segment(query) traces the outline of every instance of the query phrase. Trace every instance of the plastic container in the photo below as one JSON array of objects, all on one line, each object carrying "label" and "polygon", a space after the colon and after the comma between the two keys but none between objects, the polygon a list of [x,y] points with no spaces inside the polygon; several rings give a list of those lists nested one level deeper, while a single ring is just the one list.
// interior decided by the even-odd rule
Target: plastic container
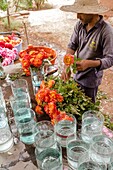
[{"label": "plastic container", "polygon": [[16,58],[16,61],[19,57],[19,53],[22,49],[22,39],[21,42],[14,47],[15,48],[18,50],[18,54]]},{"label": "plastic container", "polygon": [[19,53],[22,49],[22,39],[21,42],[14,47],[17,48],[17,49]]}]

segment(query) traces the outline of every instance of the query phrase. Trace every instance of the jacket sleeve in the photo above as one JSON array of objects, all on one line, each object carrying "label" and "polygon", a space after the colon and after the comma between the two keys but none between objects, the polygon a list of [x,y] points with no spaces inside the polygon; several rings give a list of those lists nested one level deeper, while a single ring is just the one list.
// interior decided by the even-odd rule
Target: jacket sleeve
[{"label": "jacket sleeve", "polygon": [[113,66],[113,26],[112,28],[109,24],[106,32],[105,30],[102,34],[101,39],[101,44],[103,52],[103,57],[104,58],[100,59],[101,63],[101,66],[100,66],[98,71],[106,69],[112,66]]}]

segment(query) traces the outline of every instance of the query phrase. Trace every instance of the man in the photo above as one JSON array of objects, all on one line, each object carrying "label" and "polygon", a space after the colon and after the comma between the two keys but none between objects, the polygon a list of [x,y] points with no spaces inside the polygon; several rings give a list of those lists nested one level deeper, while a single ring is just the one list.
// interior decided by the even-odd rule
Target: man
[{"label": "man", "polygon": [[[74,79],[84,91],[86,95],[90,97],[91,98],[93,102],[95,102],[95,98],[97,93],[98,87],[101,83],[102,78],[103,74],[103,70],[108,68],[112,66],[113,64],[113,30],[112,26],[103,20],[103,16],[98,14],[100,14],[108,11],[108,9],[107,8],[100,5],[97,0],[78,0],[72,5],[62,6],[60,9],[64,11],[77,13],[77,17],[79,20],[76,24],[68,46],[66,54],[75,54],[75,51],[77,56],[77,57],[83,59],[81,60],[76,62],[77,70],[77,72],[75,76],[74,74]],[[62,78],[65,80],[69,79],[70,75],[66,73],[66,69],[65,67],[62,73]]]}]

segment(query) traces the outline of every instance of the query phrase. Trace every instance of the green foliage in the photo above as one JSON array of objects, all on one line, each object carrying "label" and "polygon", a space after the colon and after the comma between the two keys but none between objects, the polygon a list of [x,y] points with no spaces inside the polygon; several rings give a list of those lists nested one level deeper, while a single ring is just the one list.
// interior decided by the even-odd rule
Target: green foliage
[{"label": "green foliage", "polygon": [[104,125],[108,128],[112,130],[113,130],[113,116],[111,117],[108,115],[104,115],[104,120],[105,118],[104,123]]},{"label": "green foliage", "polygon": [[18,3],[19,4],[15,4],[18,6],[18,10],[22,8],[27,9],[31,9],[32,7],[32,1],[30,0],[19,0]]},{"label": "green foliage", "polygon": [[70,113],[76,115],[79,120],[81,119],[82,115],[85,111],[92,110],[99,110],[99,104],[100,104],[98,100],[94,105],[89,97],[85,96],[85,95],[81,89],[80,89],[75,81],[70,79],[69,81],[65,82],[59,78],[58,77],[54,79],[55,81],[56,82],[54,87],[52,88],[55,89],[59,92],[57,93],[60,93],[64,98],[64,99],[62,103],[58,103],[58,108],[61,110],[67,112],[65,113]]},{"label": "green foliage", "polygon": [[69,73],[71,69],[74,74],[75,74],[77,70],[76,63],[77,61],[81,61],[81,59],[76,57],[76,55],[74,55],[74,63],[68,67],[67,66],[66,72]]},{"label": "green foliage", "polygon": [[6,0],[0,0],[0,9],[4,11],[6,11],[6,10],[8,6],[8,4]]},{"label": "green foliage", "polygon": [[76,63],[77,61],[81,61],[81,59],[76,57],[76,55],[74,55],[74,64],[72,66],[73,72],[75,75],[76,71]]},{"label": "green foliage", "polygon": [[37,9],[41,9],[42,5],[44,5],[45,2],[47,2],[47,0],[34,0],[37,7]]},{"label": "green foliage", "polygon": [[[30,0],[18,0],[20,1],[15,0],[15,5],[16,5],[18,10],[23,9],[32,9],[34,7],[32,1]],[[37,9],[41,9],[41,8],[44,4],[44,3],[48,1],[46,0],[34,0],[35,5]]]},{"label": "green foliage", "polygon": [[2,20],[4,25],[4,28],[7,30],[19,30],[19,29],[22,25],[22,23],[20,21],[16,20],[15,19],[10,17],[10,29],[9,27],[7,18],[5,18]]}]

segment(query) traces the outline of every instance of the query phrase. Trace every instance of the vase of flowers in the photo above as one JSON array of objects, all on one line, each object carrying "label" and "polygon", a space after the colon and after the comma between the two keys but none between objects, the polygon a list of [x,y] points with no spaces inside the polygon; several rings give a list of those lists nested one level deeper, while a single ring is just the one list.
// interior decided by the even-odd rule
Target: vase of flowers
[{"label": "vase of flowers", "polygon": [[34,93],[35,95],[38,90],[40,86],[41,82],[44,78],[45,74],[45,66],[46,64],[51,65],[53,65],[55,62],[56,56],[56,52],[52,48],[41,46],[36,47],[36,46],[29,45],[27,49],[22,51],[19,53],[20,59],[22,66],[22,67],[24,71],[27,76],[31,75],[32,84],[33,86]]}]

